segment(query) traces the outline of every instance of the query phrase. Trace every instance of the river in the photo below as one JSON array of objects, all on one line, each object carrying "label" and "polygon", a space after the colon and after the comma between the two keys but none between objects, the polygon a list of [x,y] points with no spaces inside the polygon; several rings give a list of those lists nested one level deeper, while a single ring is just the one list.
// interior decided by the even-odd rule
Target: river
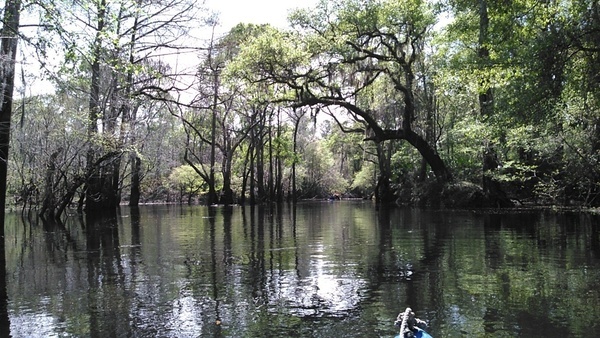
[{"label": "river", "polygon": [[145,206],[133,209],[122,207],[117,217],[85,221],[72,216],[62,225],[47,225],[23,220],[17,213],[5,218],[8,309],[11,337],[394,337],[399,331],[393,324],[397,314],[408,307],[429,324],[428,332],[435,337],[600,337],[600,217],[596,215],[542,211],[487,212],[393,208],[378,210],[367,201],[303,202],[296,206],[266,207]]}]

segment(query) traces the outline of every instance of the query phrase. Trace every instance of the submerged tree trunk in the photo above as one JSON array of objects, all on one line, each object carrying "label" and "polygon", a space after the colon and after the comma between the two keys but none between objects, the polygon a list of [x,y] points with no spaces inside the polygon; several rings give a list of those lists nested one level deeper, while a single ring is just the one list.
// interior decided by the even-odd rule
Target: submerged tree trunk
[{"label": "submerged tree trunk", "polygon": [[50,219],[55,219],[55,207],[57,204],[55,193],[55,181],[54,181],[56,169],[56,159],[63,149],[59,148],[58,150],[51,155],[47,164],[44,186],[42,206],[39,214],[43,217]]},{"label": "submerged tree trunk", "polygon": [[131,159],[131,163],[132,167],[131,172],[131,190],[130,195],[129,206],[135,207],[139,205],[140,197],[140,180],[141,164],[141,160],[136,152],[132,152],[130,157]]},{"label": "submerged tree trunk", "polygon": [[387,153],[385,148],[385,144],[382,142],[377,144],[377,153],[379,168],[379,175],[377,183],[375,190],[375,200],[377,204],[382,204],[392,202],[395,198],[395,194],[392,188],[391,183],[391,172],[390,159]]},{"label": "submerged tree trunk", "polygon": [[100,105],[100,64],[103,50],[102,43],[105,25],[106,7],[106,0],[103,0],[97,4],[97,20],[96,35],[93,42],[91,60],[91,80],[89,101],[88,132],[87,136],[88,148],[86,159],[87,171],[87,179],[85,191],[85,211],[89,213],[96,213],[100,212],[108,207],[106,193],[110,191],[113,182],[106,174],[108,168],[102,165],[96,166],[94,165],[97,154],[104,150],[97,144],[99,135],[98,128],[98,122],[101,110]]},{"label": "submerged tree trunk", "polygon": [[223,178],[223,183],[222,194],[220,203],[225,205],[229,205],[234,204],[234,195],[233,191],[231,187],[231,173],[232,163],[228,156],[225,156],[224,164],[225,168],[222,172]]}]

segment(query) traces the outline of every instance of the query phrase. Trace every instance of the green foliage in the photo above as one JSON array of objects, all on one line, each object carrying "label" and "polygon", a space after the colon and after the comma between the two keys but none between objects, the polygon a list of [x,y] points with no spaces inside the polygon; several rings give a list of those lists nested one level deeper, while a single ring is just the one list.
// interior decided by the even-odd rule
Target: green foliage
[{"label": "green foliage", "polygon": [[339,193],[347,191],[348,187],[348,181],[344,179],[338,167],[338,163],[334,162],[332,154],[322,142],[310,142],[303,150],[304,155],[299,169],[298,178],[300,181],[301,196],[309,198],[318,197],[323,197],[328,196],[333,193]]},{"label": "green foliage", "polygon": [[[595,164],[595,151],[589,144],[597,144],[598,89],[590,90],[590,74],[599,74],[589,61],[598,57],[598,53],[589,51],[598,45],[598,39],[589,39],[591,32],[597,28],[600,19],[592,14],[599,6],[590,1],[550,2],[523,0],[509,3],[494,1],[474,2],[457,0],[444,3],[453,20],[435,40],[440,47],[435,59],[440,67],[437,78],[443,106],[451,109],[448,115],[448,134],[443,139],[448,156],[457,170],[472,178],[477,176],[477,159],[481,152],[476,137],[495,147],[502,167],[493,176],[501,183],[518,186],[520,191],[528,190],[532,195],[557,204],[569,195],[580,200],[590,200],[581,191],[592,191],[594,195],[599,191],[593,182],[599,176]],[[469,112],[477,112],[476,98],[489,90],[493,93],[493,114],[481,117],[475,124]],[[483,21],[481,13],[487,13],[488,22]],[[460,113],[461,107],[475,107],[462,110],[468,114]]]},{"label": "green foliage", "polygon": [[[362,133],[352,132],[344,132],[330,120],[324,120],[321,127],[324,138],[324,146],[331,152],[334,161],[339,167],[341,175],[347,180],[351,180],[354,176],[361,168],[363,162],[364,148],[366,146],[362,140],[364,136]],[[362,125],[357,123],[352,124],[348,123],[343,128],[352,129],[359,129]]]},{"label": "green foliage", "polygon": [[352,191],[356,191],[362,196],[368,196],[372,194],[375,189],[377,182],[376,169],[376,165],[373,163],[369,163],[362,166],[361,170],[357,172],[354,178],[350,187]]},{"label": "green foliage", "polygon": [[484,140],[492,138],[492,132],[488,126],[473,116],[464,116],[462,120],[457,120],[448,131],[445,138],[447,157],[458,177],[465,180],[478,180],[480,176],[482,164],[482,152],[485,146]]},{"label": "green foliage", "polygon": [[390,161],[393,169],[394,175],[393,181],[396,181],[398,179],[406,179],[406,177],[402,177],[410,173],[415,173],[419,168],[421,164],[421,160],[418,153],[414,148],[410,146],[405,143],[401,143],[397,148],[398,148],[393,154]]},{"label": "green foliage", "polygon": [[190,199],[202,193],[207,191],[207,187],[206,183],[196,172],[190,165],[181,165],[181,166],[174,168],[168,178],[170,186],[172,186],[175,191],[179,192],[181,198],[186,194]]},{"label": "green foliage", "polygon": [[[54,183],[58,192],[64,193],[68,183],[84,173],[86,146],[98,153],[105,151],[136,152],[142,160],[143,193],[158,196],[165,178],[181,193],[190,196],[204,188],[198,176],[209,177],[210,168],[230,175],[234,190],[240,191],[251,170],[263,179],[262,185],[278,176],[285,189],[290,189],[291,166],[296,164],[301,190],[306,198],[355,189],[366,195],[372,193],[380,168],[389,168],[391,181],[414,180],[422,168],[422,155],[409,144],[375,137],[377,127],[400,136],[407,125],[451,168],[456,178],[480,185],[483,176],[492,177],[511,194],[552,203],[574,200],[600,205],[600,50],[598,2],[589,0],[558,2],[520,0],[511,2],[452,0],[435,3],[417,0],[321,0],[315,7],[294,11],[290,16],[291,32],[264,25],[239,24],[204,49],[193,87],[198,91],[191,108],[164,103],[176,100],[178,80],[169,65],[151,58],[159,46],[170,46],[190,26],[195,26],[194,3],[174,1],[172,9],[186,9],[167,23],[156,19],[163,3],[108,2],[104,28],[95,27],[99,20],[96,2],[46,4],[41,21],[51,28],[32,41],[46,60],[53,47],[64,61],[46,69],[56,84],[56,95],[26,97],[17,110],[19,128],[14,134],[9,190],[17,196],[30,187],[41,189],[46,183],[45,171],[53,153],[64,148],[57,158],[61,175]],[[89,122],[91,66],[96,58],[100,62],[99,119]],[[482,173],[483,154],[493,150],[499,167]],[[129,162],[121,163],[121,192],[129,185]],[[294,146],[296,109],[304,109]],[[183,153],[188,155],[198,172],[182,164]],[[444,15],[450,20],[447,26],[433,26]],[[376,142],[364,142],[365,138],[377,140],[385,151],[377,153]],[[88,126],[97,126],[100,132],[86,136]],[[282,172],[268,172],[278,159]],[[481,107],[485,95],[490,95],[489,108]],[[336,122],[322,118],[326,113],[337,118]],[[96,55],[93,40],[101,49]]]},{"label": "green foliage", "polygon": [[269,26],[265,26],[257,36],[250,38],[244,43],[242,43],[239,53],[233,62],[228,66],[227,71],[228,76],[242,79],[246,79],[251,81],[261,79],[271,84],[284,81],[289,70],[308,65],[310,57],[303,49],[301,43],[301,38],[290,33],[281,31]]},{"label": "green foliage", "polygon": [[278,135],[273,138],[272,143],[273,150],[276,155],[286,166],[290,166],[294,163],[297,163],[299,160],[299,156],[293,152],[293,142],[292,137],[293,137],[291,128],[287,127],[283,127],[284,130]]}]

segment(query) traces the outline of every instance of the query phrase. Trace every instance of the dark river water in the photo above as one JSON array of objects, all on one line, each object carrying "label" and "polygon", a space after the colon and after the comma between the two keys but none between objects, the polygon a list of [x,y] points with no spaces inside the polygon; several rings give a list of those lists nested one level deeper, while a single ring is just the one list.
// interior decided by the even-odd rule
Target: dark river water
[{"label": "dark river water", "polygon": [[6,217],[7,294],[11,336],[15,337],[394,337],[399,331],[393,324],[398,313],[410,306],[418,317],[429,322],[429,333],[434,337],[600,337],[600,217],[575,213],[531,212],[494,213],[408,209],[376,210],[370,202],[312,202],[277,208],[145,206],[138,209],[122,208],[117,217],[93,221],[71,218],[61,227],[25,222],[15,213]]}]

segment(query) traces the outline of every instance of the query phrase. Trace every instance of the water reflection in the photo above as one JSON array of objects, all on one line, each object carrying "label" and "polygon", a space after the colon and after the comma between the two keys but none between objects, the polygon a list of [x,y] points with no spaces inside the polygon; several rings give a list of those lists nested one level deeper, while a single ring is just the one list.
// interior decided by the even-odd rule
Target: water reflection
[{"label": "water reflection", "polygon": [[[7,288],[6,281],[7,283],[5,244],[4,221],[0,225],[1,226],[0,231],[0,337],[8,337],[10,334],[10,320],[8,312],[8,301]],[[2,217],[5,215],[2,213]]]},{"label": "water reflection", "polygon": [[392,323],[398,313],[410,305],[422,319],[430,321],[432,334],[439,337],[474,336],[569,337],[598,336],[600,263],[598,217],[573,214],[529,213],[500,214],[404,209],[375,210],[369,203],[305,203],[294,207],[219,208],[162,206],[124,208],[119,215],[97,219],[71,219],[65,224],[41,224],[25,222],[12,215],[7,217],[6,238],[8,309],[13,337],[71,336],[76,337],[290,337],[392,337],[397,333]]}]

